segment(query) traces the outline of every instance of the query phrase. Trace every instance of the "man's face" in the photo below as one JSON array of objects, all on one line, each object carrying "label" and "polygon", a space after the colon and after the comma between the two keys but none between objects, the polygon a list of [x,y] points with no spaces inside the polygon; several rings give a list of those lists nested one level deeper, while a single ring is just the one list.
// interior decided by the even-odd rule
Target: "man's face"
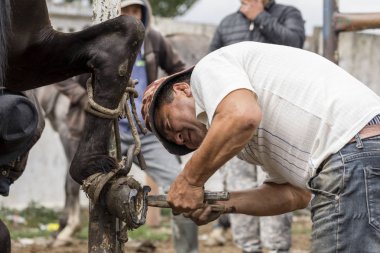
[{"label": "man's face", "polygon": [[141,21],[142,19],[142,6],[137,4],[133,4],[135,5],[130,5],[121,9],[121,15],[123,15],[132,16]]},{"label": "man's face", "polygon": [[244,14],[248,19],[253,20],[257,17],[257,15],[263,11],[264,9],[264,7],[263,0],[241,0],[240,12]]},{"label": "man's face", "polygon": [[[194,99],[191,94],[190,86],[185,83],[180,83],[183,84],[180,89],[175,83],[174,88],[174,100],[169,104],[164,104],[156,113],[155,119],[157,128],[160,134],[168,140],[177,144],[178,145],[184,145],[190,149],[195,149],[199,147],[203,140],[207,132],[206,127],[196,119],[195,112],[195,106]],[[183,85],[187,85],[186,89]]]},{"label": "man's face", "polygon": [[245,5],[256,4],[263,4],[264,1],[262,0],[240,0],[241,5]]}]

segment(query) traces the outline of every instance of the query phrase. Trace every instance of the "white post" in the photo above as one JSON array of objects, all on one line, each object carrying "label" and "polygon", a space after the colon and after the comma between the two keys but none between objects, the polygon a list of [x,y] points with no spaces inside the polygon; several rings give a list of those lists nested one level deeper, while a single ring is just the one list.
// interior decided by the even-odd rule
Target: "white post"
[{"label": "white post", "polygon": [[93,24],[97,24],[105,21],[119,16],[120,14],[120,0],[94,0],[93,5]]}]

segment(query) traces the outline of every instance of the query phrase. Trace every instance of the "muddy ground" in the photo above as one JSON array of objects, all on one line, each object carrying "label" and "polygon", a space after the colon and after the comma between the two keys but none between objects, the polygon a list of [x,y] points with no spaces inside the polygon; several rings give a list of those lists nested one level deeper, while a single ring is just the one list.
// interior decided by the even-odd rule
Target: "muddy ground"
[{"label": "muddy ground", "polygon": [[[21,245],[20,241],[12,241],[13,248],[12,253],[86,253],[88,252],[86,240],[81,240],[77,239],[72,245],[58,248],[52,248],[48,246],[49,239],[34,239],[34,245]],[[311,223],[309,216],[295,216],[294,219],[292,231],[292,244],[291,253],[305,253],[309,252]],[[152,252],[159,253],[175,253],[169,236],[168,240],[156,242],[152,241],[147,241],[143,242],[141,241],[131,240],[127,243],[125,252],[133,252],[148,253]],[[205,239],[211,230],[213,225],[209,224],[204,226],[200,227],[199,234],[199,244],[201,253],[241,253],[241,250],[239,249],[233,244],[230,231],[226,232],[227,241],[225,245],[212,247],[205,246]],[[147,247],[141,247],[142,243],[149,246]]]}]

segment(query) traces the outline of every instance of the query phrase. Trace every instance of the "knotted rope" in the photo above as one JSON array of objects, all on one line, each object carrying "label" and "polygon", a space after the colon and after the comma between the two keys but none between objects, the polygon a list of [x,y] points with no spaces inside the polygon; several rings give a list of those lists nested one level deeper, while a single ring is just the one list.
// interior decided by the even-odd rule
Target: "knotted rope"
[{"label": "knotted rope", "polygon": [[[116,147],[116,157],[119,162],[116,168],[105,174],[103,173],[97,173],[84,180],[82,187],[85,193],[92,199],[95,204],[98,201],[100,194],[105,185],[114,178],[118,178],[127,175],[132,165],[130,156],[137,156],[141,169],[145,170],[146,166],[145,161],[141,153],[141,143],[138,131],[135,122],[136,122],[141,132],[145,134],[148,131],[143,126],[138,116],[134,99],[138,97],[138,93],[135,88],[137,81],[135,80],[129,79],[127,86],[117,107],[118,108],[112,109],[106,108],[95,102],[93,92],[93,79],[89,78],[86,84],[88,96],[88,104],[86,111],[98,117],[108,119],[112,119],[114,124],[114,132]],[[121,145],[118,118],[127,118],[131,128],[131,131],[135,144],[129,148],[133,150],[133,155],[130,149],[126,158],[121,156]],[[129,105],[128,100],[130,103],[130,107]]]}]

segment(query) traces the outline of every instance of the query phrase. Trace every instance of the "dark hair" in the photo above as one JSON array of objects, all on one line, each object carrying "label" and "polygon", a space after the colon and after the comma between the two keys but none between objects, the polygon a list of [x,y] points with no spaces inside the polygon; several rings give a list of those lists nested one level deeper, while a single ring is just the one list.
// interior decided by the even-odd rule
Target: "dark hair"
[{"label": "dark hair", "polygon": [[[164,85],[161,89],[157,95],[156,102],[155,101],[154,115],[157,115],[157,113],[162,106],[166,104],[169,104],[174,100],[173,91],[174,93],[173,86],[177,83],[183,82],[190,83],[190,74],[186,74],[188,75],[182,75],[176,78],[165,84]],[[161,131],[162,130],[158,129],[156,130],[162,135]]]},{"label": "dark hair", "polygon": [[161,108],[164,104],[170,104],[173,100],[174,99],[173,94],[173,87],[176,83],[185,82],[189,84],[190,82],[190,74],[186,74],[188,75],[183,75],[176,78],[165,84],[161,89],[157,97],[155,108],[156,111]]}]

